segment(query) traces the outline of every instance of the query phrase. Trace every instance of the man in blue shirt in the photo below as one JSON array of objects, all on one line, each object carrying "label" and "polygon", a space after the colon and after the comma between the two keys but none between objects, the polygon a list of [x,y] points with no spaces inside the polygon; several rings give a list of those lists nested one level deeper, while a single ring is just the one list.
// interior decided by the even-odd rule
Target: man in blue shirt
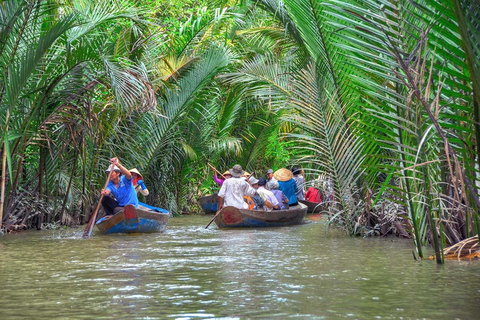
[{"label": "man in blue shirt", "polygon": [[[131,173],[120,163],[117,157],[110,159],[111,166],[107,171],[108,173],[113,165],[113,171],[109,182],[106,189],[102,189],[101,194],[104,196],[101,202],[107,216],[112,215],[122,210],[124,206],[131,204],[138,208],[138,199],[137,194],[133,185],[133,181]],[[110,196],[111,193],[115,198],[115,199]]]}]

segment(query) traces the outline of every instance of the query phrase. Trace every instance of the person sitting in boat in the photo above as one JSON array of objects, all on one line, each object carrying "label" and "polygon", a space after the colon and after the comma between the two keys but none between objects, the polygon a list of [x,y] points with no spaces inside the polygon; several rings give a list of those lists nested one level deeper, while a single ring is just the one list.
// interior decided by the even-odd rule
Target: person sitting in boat
[{"label": "person sitting in boat", "polygon": [[[104,195],[102,205],[107,217],[108,216],[115,214],[122,210],[124,206],[131,204],[138,208],[138,198],[133,183],[132,175],[119,161],[117,157],[110,159],[111,166],[113,166],[113,171],[106,189],[101,189],[101,194]],[[113,199],[110,195],[114,195]],[[110,168],[106,171],[109,172]]]},{"label": "person sitting in boat", "polygon": [[288,202],[289,202],[288,198],[286,196],[282,191],[278,189],[279,185],[278,181],[274,180],[276,181],[271,181],[267,182],[267,189],[271,191],[273,193],[277,200],[279,204],[279,210],[288,210],[289,208]]},{"label": "person sitting in boat", "polygon": [[220,187],[222,186],[224,181],[227,179],[231,178],[232,176],[228,170],[221,175],[226,179],[219,178],[215,172],[213,178],[215,183],[217,183]]},{"label": "person sitting in boat", "polygon": [[222,185],[218,194],[219,197],[218,210],[220,210],[225,206],[233,206],[240,209],[248,209],[248,204],[244,200],[244,196],[255,196],[255,190],[242,177],[245,172],[240,165],[239,164],[232,166],[234,167],[228,171],[233,177],[225,180]]},{"label": "person sitting in boat", "polygon": [[287,196],[290,206],[298,205],[298,200],[296,196],[298,189],[297,185],[293,177],[293,173],[289,170],[285,168],[281,168],[274,173],[274,177],[278,182],[279,186],[279,190],[280,190]]},{"label": "person sitting in boat", "polygon": [[265,206],[265,202],[263,198],[257,192],[259,187],[258,183],[259,181],[260,180],[256,179],[252,174],[247,181],[252,187],[255,191],[255,195],[250,197],[254,204],[253,208],[250,207],[250,205],[249,205],[249,209],[256,210],[264,210]]},{"label": "person sitting in boat", "polygon": [[292,171],[293,175],[293,178],[295,181],[296,182],[298,191],[296,193],[297,199],[300,200],[305,200],[305,192],[304,190],[305,180],[302,174],[301,173],[301,169],[296,168],[298,167],[293,167]]},{"label": "person sitting in boat", "polygon": [[313,187],[309,187],[305,195],[305,200],[311,202],[319,203],[321,200],[321,196],[320,192],[317,188]]},{"label": "person sitting in boat", "polygon": [[277,199],[273,193],[265,188],[267,182],[265,178],[261,177],[258,181],[258,185],[257,192],[264,201],[265,205],[267,211],[271,211],[272,209],[277,210],[279,209],[279,203]]},{"label": "person sitting in boat", "polygon": [[149,195],[149,191],[145,185],[144,180],[143,182],[143,177],[136,167],[134,168],[129,170],[132,175],[133,180],[133,184],[138,196],[138,193],[143,194],[141,195],[147,196]]},{"label": "person sitting in boat", "polygon": [[266,189],[271,190],[269,187],[269,183],[271,182],[272,184],[277,181],[273,176],[274,171],[272,169],[268,169],[267,172],[266,176],[267,178],[267,182]]}]

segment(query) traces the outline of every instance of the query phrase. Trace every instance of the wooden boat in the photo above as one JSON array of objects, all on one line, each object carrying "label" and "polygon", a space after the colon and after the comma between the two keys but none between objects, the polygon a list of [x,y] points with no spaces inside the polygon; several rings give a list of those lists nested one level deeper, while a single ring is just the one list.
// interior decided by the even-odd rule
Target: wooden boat
[{"label": "wooden boat", "polygon": [[114,233],[156,233],[165,231],[168,220],[169,214],[162,212],[157,212],[144,207],[136,208],[132,205],[126,205],[123,210],[108,218],[104,217],[97,221],[96,224],[101,233],[107,234]]},{"label": "wooden boat", "polygon": [[320,213],[326,209],[326,205],[325,203],[309,202],[311,201],[301,200],[297,200],[301,203],[307,206],[308,210],[306,211],[309,213]]},{"label": "wooden boat", "polygon": [[214,195],[209,195],[202,197],[199,199],[200,205],[202,208],[205,214],[214,214],[217,212],[218,208],[218,195],[216,194],[212,194]]},{"label": "wooden boat", "polygon": [[307,205],[299,204],[291,207],[287,210],[280,210],[266,211],[256,210],[240,209],[230,206],[224,207],[215,218],[214,221],[219,228],[242,227],[277,227],[298,224],[302,224],[307,211]]}]

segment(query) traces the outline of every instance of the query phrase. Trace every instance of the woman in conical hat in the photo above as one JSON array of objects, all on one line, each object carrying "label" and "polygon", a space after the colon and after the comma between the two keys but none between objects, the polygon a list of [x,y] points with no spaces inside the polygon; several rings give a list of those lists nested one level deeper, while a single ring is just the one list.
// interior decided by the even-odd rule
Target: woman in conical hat
[{"label": "woman in conical hat", "polygon": [[[217,183],[220,187],[224,184],[223,183],[225,180],[219,177],[218,177],[216,173],[214,173],[214,178],[213,178],[215,183]],[[229,170],[227,170],[221,175],[226,179],[231,178],[232,176]]]},{"label": "woman in conical hat", "polygon": [[133,180],[133,184],[138,195],[139,192],[145,196],[149,195],[149,191],[146,187],[144,183],[143,178],[141,174],[138,170],[137,168],[134,168],[129,170],[132,175]]},{"label": "woman in conical hat", "polygon": [[297,184],[293,178],[293,173],[289,170],[285,168],[282,168],[273,173],[274,178],[278,181],[279,187],[278,189],[282,191],[286,195],[288,199],[289,206],[293,206],[298,204],[298,200],[296,194],[298,190]]},{"label": "woman in conical hat", "polygon": [[281,168],[274,172],[273,177],[278,181],[282,181],[284,182],[289,180],[293,178],[293,173],[289,170],[285,168]]}]

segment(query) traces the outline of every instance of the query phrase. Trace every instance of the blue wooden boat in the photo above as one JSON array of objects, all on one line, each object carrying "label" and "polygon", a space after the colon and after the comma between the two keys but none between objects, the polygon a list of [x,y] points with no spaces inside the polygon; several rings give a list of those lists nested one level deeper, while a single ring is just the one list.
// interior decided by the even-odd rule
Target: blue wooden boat
[{"label": "blue wooden boat", "polygon": [[109,217],[103,217],[96,222],[96,225],[102,234],[120,233],[156,233],[165,231],[169,216],[169,213],[155,211],[145,207],[136,208],[132,205],[126,205],[123,210]]},{"label": "blue wooden boat", "polygon": [[270,211],[256,210],[240,209],[230,206],[224,207],[215,218],[214,221],[219,228],[250,227],[278,227],[303,223],[307,210],[307,206],[300,203],[298,205],[292,206],[286,210],[274,210]]},{"label": "blue wooden boat", "polygon": [[201,207],[205,214],[215,214],[218,210],[218,197],[217,193],[212,195],[208,195],[200,198],[199,201]]}]

